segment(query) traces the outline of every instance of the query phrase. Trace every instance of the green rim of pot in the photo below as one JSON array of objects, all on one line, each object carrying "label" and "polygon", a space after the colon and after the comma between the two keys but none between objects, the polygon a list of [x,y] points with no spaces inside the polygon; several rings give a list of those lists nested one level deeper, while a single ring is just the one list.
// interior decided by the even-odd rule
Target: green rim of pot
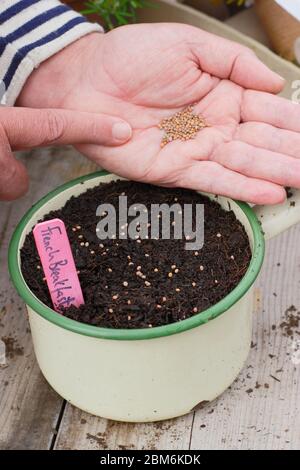
[{"label": "green rim of pot", "polygon": [[238,301],[249,289],[258,275],[263,261],[265,247],[264,238],[260,224],[253,210],[245,203],[238,201],[234,201],[242,210],[246,216],[251,226],[253,233],[254,241],[252,257],[248,270],[240,282],[229,294],[216,304],[205,310],[189,318],[182,321],[163,326],[146,329],[115,329],[99,327],[78,322],[63,316],[59,314],[41,302],[31,291],[27,285],[22,275],[18,260],[20,239],[24,229],[34,213],[54,197],[66,190],[78,184],[100,176],[107,176],[109,173],[105,171],[100,171],[92,174],[83,176],[69,182],[59,187],[45,196],[34,205],[23,217],[16,228],[11,240],[9,248],[8,260],[10,276],[19,294],[28,306],[45,319],[67,330],[80,334],[92,337],[115,340],[143,340],[167,336],[183,332],[206,323],[222,314]]}]

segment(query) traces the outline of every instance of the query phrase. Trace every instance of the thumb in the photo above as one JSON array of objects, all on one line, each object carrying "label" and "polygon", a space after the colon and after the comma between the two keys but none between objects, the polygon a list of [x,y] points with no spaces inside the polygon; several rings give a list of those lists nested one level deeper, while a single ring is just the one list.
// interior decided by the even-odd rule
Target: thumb
[{"label": "thumb", "polygon": [[6,133],[9,143],[13,150],[24,148],[29,148],[49,145],[68,144],[91,143],[102,145],[113,146],[123,144],[131,137],[132,131],[130,125],[125,121],[116,117],[104,114],[81,112],[71,110],[53,109],[34,109],[28,108],[2,107],[0,110],[0,122]]},{"label": "thumb", "polygon": [[258,59],[252,50],[240,44],[198,29],[193,36],[192,49],[198,61],[199,66],[201,70],[222,79],[229,79],[241,86],[245,88],[274,93],[280,92],[284,86],[285,82],[281,76],[274,72]]}]

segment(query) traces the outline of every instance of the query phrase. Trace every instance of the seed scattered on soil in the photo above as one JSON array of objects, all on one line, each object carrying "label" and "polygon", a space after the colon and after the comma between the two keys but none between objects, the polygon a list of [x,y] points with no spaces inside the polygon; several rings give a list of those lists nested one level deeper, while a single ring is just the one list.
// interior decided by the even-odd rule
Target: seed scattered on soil
[{"label": "seed scattered on soil", "polygon": [[[119,181],[100,185],[85,192],[78,197],[72,197],[63,208],[48,214],[44,219],[61,218],[66,226],[77,270],[80,271],[80,281],[86,303],[79,308],[72,306],[64,311],[63,315],[86,324],[110,328],[144,328],[161,326],[186,319],[205,310],[226,296],[239,282],[247,270],[251,256],[250,248],[246,232],[232,211],[224,211],[219,204],[196,192],[182,189],[171,189],[125,181]],[[184,204],[205,204],[205,244],[196,257],[194,251],[185,249],[184,232],[181,239],[175,239],[171,230],[170,239],[161,239],[162,226],[158,240],[142,240],[142,244],[137,244],[134,239],[99,240],[96,230],[99,219],[94,215],[101,201],[111,204],[115,207],[117,221],[119,196],[123,191],[128,197],[128,205],[145,204],[150,215],[151,205],[163,203],[173,205],[175,196],[180,202],[184,216]],[[51,307],[51,300],[42,269],[35,269],[40,263],[32,233],[27,236],[21,252],[22,272],[29,287],[42,302]],[[78,233],[72,230],[80,222],[83,246],[88,241],[89,248],[79,246]],[[222,238],[216,237],[222,226]],[[300,329],[293,327],[294,335]],[[230,255],[235,255],[235,261],[231,260]],[[123,222],[117,226],[117,233],[121,226]],[[283,331],[290,329],[282,325]],[[196,221],[193,217],[193,231]],[[133,217],[127,221],[134,221]]]},{"label": "seed scattered on soil", "polygon": [[202,129],[209,126],[206,123],[204,118],[198,115],[193,112],[194,107],[191,105],[176,113],[172,116],[164,119],[159,123],[158,128],[165,131],[165,134],[162,139],[161,143],[161,147],[163,147],[174,140],[180,140],[184,141],[189,140],[195,138],[198,132]]}]

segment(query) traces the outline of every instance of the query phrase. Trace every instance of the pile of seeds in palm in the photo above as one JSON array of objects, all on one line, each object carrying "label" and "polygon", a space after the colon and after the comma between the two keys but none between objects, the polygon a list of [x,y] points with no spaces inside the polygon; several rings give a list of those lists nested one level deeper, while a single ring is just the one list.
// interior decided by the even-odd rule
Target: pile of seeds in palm
[{"label": "pile of seeds in palm", "polygon": [[164,119],[158,124],[159,129],[164,130],[165,134],[162,139],[161,143],[161,147],[163,147],[167,144],[177,139],[185,141],[191,139],[195,138],[198,132],[202,129],[209,126],[206,123],[204,118],[198,115],[193,112],[193,106],[191,105],[186,108],[178,112],[169,118]]},{"label": "pile of seeds in palm", "polygon": [[[235,288],[247,270],[251,256],[248,238],[242,225],[236,218],[233,212],[223,210],[219,204],[193,191],[181,189],[171,189],[133,182],[119,181],[97,186],[76,197],[72,197],[61,210],[54,211],[48,214],[44,219],[61,218],[65,223],[86,304],[76,309],[73,305],[65,311],[64,315],[83,323],[112,328],[150,328],[184,320],[206,309],[220,300]],[[189,238],[175,239],[173,229],[170,239],[135,238],[99,240],[96,234],[96,228],[100,218],[96,216],[96,208],[103,203],[113,204],[118,214],[119,195],[126,195],[128,199],[128,206],[138,203],[144,204],[150,214],[151,204],[180,204],[184,215],[184,204],[193,204],[193,214],[197,203],[204,204],[205,225],[204,223],[204,248],[197,250],[185,250],[185,244]],[[22,271],[26,282],[35,295],[44,303],[51,307],[51,301],[41,265],[31,232],[27,237],[21,252]],[[174,218],[171,214],[170,224],[174,225]],[[117,235],[120,226],[117,222]]]}]

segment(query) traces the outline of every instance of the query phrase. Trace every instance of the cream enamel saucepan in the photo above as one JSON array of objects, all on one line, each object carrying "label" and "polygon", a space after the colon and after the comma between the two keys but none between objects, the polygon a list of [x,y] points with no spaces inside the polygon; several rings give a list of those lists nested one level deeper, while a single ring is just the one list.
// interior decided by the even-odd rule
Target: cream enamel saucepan
[{"label": "cream enamel saucepan", "polygon": [[61,208],[72,195],[77,196],[90,187],[119,178],[104,171],[73,180],[50,193],[32,207],[17,226],[9,247],[9,271],[16,288],[27,305],[35,352],[41,370],[48,382],[61,396],[74,405],[92,414],[115,420],[137,422],[157,421],[179,416],[187,413],[200,403],[212,400],[222,393],[234,380],[241,370],[249,352],[252,329],[252,286],[261,268],[264,255],[264,238],[261,227],[268,239],[300,221],[300,192],[295,191],[292,199],[295,204],[290,204],[290,200],[281,206],[251,208],[246,204],[220,197],[217,200],[225,210],[232,209],[245,228],[252,248],[252,258],[248,271],[235,289],[218,303],[205,311],[183,321],[165,326],[150,329],[118,330],[97,327],[77,322],[60,315],[39,301],[27,286],[23,278],[20,265],[20,250],[26,236],[43,216],[53,210]]}]

